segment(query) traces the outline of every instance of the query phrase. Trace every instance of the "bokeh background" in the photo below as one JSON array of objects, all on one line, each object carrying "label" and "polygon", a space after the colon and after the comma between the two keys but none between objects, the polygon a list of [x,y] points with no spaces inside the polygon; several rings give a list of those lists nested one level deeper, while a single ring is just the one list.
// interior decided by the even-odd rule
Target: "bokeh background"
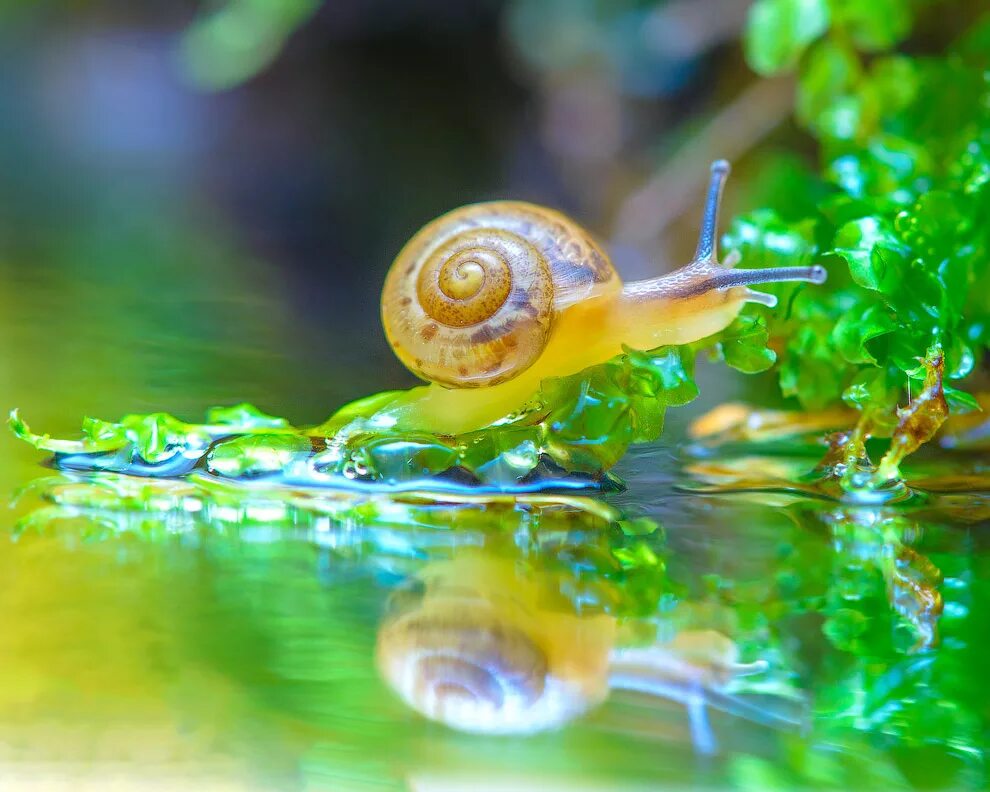
[{"label": "bokeh background", "polygon": [[415,382],[392,357],[380,328],[377,297],[387,267],[402,244],[421,224],[462,203],[505,196],[541,202],[567,211],[604,239],[625,279],[648,276],[683,264],[692,250],[708,163],[717,155],[737,164],[727,199],[727,214],[763,202],[795,155],[773,156],[774,141],[790,135],[791,86],[785,81],[757,80],[745,65],[737,42],[749,1],[519,0],[452,3],[439,0],[233,0],[221,3],[52,1],[0,5],[0,407],[20,406],[31,423],[54,433],[73,432],[81,417],[166,410],[193,420],[210,404],[248,400],[299,423],[318,422],[348,398]]}]

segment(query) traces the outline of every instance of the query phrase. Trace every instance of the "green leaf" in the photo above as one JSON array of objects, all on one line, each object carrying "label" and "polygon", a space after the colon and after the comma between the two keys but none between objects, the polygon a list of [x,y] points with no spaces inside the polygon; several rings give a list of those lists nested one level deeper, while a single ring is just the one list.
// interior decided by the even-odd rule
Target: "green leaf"
[{"label": "green leaf", "polygon": [[776,353],[768,347],[768,331],[765,317],[761,315],[742,314],[727,328],[721,333],[718,345],[725,361],[729,366],[746,373],[756,373],[764,371],[772,367],[776,360]]},{"label": "green leaf", "polygon": [[206,462],[208,471],[229,477],[247,477],[282,472],[293,462],[311,451],[311,444],[307,438],[296,435],[263,435],[240,436],[214,446],[207,455]]},{"label": "green leaf", "polygon": [[758,0],[750,9],[744,36],[744,44],[747,60],[754,71],[765,76],[788,70],[795,65],[808,45],[825,33],[829,23],[828,3],[824,0]]},{"label": "green leaf", "polygon": [[[368,472],[377,480],[393,482],[428,478],[445,471],[457,463],[457,452],[446,444],[429,435],[408,435],[400,437],[387,437],[373,440],[362,446],[362,450],[370,463]],[[528,472],[531,467],[522,472]]]},{"label": "green leaf", "polygon": [[626,536],[635,537],[641,537],[655,534],[659,531],[663,534],[660,525],[652,519],[645,517],[640,517],[619,521],[618,526]]},{"label": "green leaf", "polygon": [[774,210],[764,209],[734,218],[722,239],[724,249],[739,252],[744,266],[748,268],[765,268],[785,266],[803,266],[809,264],[816,250],[813,222],[787,223]]},{"label": "green leaf", "polygon": [[961,334],[953,333],[947,335],[947,339],[943,344],[945,351],[945,369],[946,377],[950,379],[962,379],[969,375],[974,369],[976,362],[972,347]]},{"label": "green leaf", "polygon": [[982,409],[974,396],[964,391],[947,386],[943,386],[943,392],[950,409],[951,414],[955,415],[982,411]]},{"label": "green leaf", "polygon": [[810,50],[800,74],[796,106],[796,116],[801,123],[820,134],[828,134],[834,137],[852,137],[852,135],[835,135],[834,121],[828,121],[828,115],[835,117],[837,104],[852,99],[854,90],[862,78],[862,68],[854,52],[841,43],[828,39],[817,44]]},{"label": "green leaf", "polygon": [[901,54],[877,58],[871,65],[869,76],[869,83],[881,103],[881,111],[888,116],[908,108],[916,98],[920,87],[920,79],[919,70],[914,60]]},{"label": "green leaf", "polygon": [[892,135],[886,134],[872,137],[867,146],[838,156],[829,163],[825,170],[825,176],[854,198],[867,199],[874,203],[874,209],[885,213],[890,209],[904,206],[913,202],[924,189],[932,169],[931,155],[923,144]]},{"label": "green leaf", "polygon": [[855,641],[868,630],[869,618],[859,611],[849,608],[840,608],[835,610],[823,624],[822,631],[832,644],[837,648],[855,652]]},{"label": "green leaf", "polygon": [[836,324],[832,332],[832,337],[837,349],[849,363],[858,363],[877,364],[877,360],[866,347],[867,342],[892,332],[898,327],[897,322],[886,307],[880,303],[875,303],[864,309],[858,304],[844,314]]},{"label": "green leaf", "polygon": [[83,440],[65,440],[52,438],[47,434],[40,435],[32,432],[27,423],[21,418],[18,409],[14,409],[9,413],[8,426],[17,438],[32,445],[35,449],[56,453],[98,453],[119,448],[125,441],[122,430],[113,434],[102,438],[93,437],[89,432],[85,432],[86,436]]},{"label": "green leaf", "polygon": [[655,397],[670,406],[680,406],[693,400],[698,394],[698,389],[693,377],[693,354],[690,350],[681,347],[668,346],[647,352],[626,349],[629,378],[640,386],[636,392],[649,397]]},{"label": "green leaf", "polygon": [[783,395],[797,397],[803,407],[807,409],[821,409],[837,401],[850,375],[850,367],[838,353],[831,341],[830,330],[834,322],[826,316],[811,316],[801,301],[797,300],[795,305],[798,316],[796,321],[797,327],[787,342],[787,353],[779,368],[779,383]]},{"label": "green leaf", "polygon": [[866,217],[846,223],[836,234],[834,252],[845,260],[855,282],[866,288],[881,291],[889,290],[897,285],[898,269],[904,266],[904,247],[888,224],[878,217]]},{"label": "green leaf", "polygon": [[900,388],[894,384],[889,370],[872,368],[860,371],[853,379],[850,384],[842,393],[842,400],[849,406],[864,412],[870,412],[876,414],[888,414],[892,416],[900,393]]},{"label": "green leaf", "polygon": [[240,429],[289,428],[289,423],[284,418],[268,415],[249,403],[243,403],[228,407],[213,407],[207,410],[206,419],[207,424],[237,427]]}]

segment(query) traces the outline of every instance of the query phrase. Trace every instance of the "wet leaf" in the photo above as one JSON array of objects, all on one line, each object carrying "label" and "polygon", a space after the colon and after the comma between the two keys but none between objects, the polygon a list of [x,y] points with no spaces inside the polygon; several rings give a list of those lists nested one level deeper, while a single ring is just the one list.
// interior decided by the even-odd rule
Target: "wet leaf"
[{"label": "wet leaf", "polygon": [[884,305],[876,303],[861,311],[859,306],[843,315],[836,324],[832,334],[837,348],[845,360],[851,363],[863,363],[876,364],[877,360],[869,351],[866,346],[869,341],[894,331],[898,326],[896,320]]},{"label": "wet leaf", "polygon": [[768,338],[768,331],[765,318],[761,315],[742,314],[719,336],[718,347],[726,363],[737,370],[747,373],[757,373],[769,369],[776,360],[776,353],[767,346]]},{"label": "wet leaf", "polygon": [[881,291],[889,291],[897,286],[898,270],[905,265],[904,247],[890,226],[875,216],[847,222],[836,234],[834,252],[846,261],[854,281],[865,288]]}]

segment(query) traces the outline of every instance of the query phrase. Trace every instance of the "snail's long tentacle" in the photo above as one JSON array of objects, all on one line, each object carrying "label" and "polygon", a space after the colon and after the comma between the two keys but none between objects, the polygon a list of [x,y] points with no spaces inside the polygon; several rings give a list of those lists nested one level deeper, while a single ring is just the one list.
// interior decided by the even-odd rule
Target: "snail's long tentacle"
[{"label": "snail's long tentacle", "polygon": [[726,160],[720,159],[712,163],[711,174],[701,229],[694,259],[695,262],[715,263],[717,259],[717,237],[719,212],[723,190],[730,171],[730,165]]},{"label": "snail's long tentacle", "polygon": [[[630,283],[623,288],[623,296],[631,300],[641,302],[664,299],[671,300],[686,300],[733,288],[774,282],[801,281],[819,284],[827,279],[827,271],[819,265],[799,267],[784,267],[760,269],[726,269],[703,262],[694,263],[671,275]],[[777,301],[770,295],[760,295],[751,299],[772,306]],[[756,294],[750,291],[747,296]]]},{"label": "snail's long tentacle", "polygon": [[[729,282],[729,287],[783,281],[802,281],[817,284],[823,283],[827,277],[827,271],[822,267],[815,265],[806,267],[793,267],[771,268],[763,270],[733,270],[725,273],[730,276],[724,279]],[[747,288],[744,291],[744,301],[757,303],[771,308],[777,305],[777,296]]]},{"label": "snail's long tentacle", "polygon": [[827,278],[827,272],[824,267],[817,265],[798,267],[783,267],[760,269],[733,269],[721,270],[713,272],[711,278],[712,288],[721,289],[737,286],[755,285],[764,283],[788,281],[802,281],[817,284],[823,283]]}]

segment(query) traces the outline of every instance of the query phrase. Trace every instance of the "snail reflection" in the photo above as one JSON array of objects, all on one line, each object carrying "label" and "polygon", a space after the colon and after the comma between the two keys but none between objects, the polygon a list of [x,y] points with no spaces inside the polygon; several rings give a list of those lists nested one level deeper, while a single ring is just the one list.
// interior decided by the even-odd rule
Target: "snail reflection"
[{"label": "snail reflection", "polygon": [[800,726],[800,703],[787,699],[761,705],[726,691],[735,678],[767,671],[765,660],[742,664],[736,644],[725,635],[710,629],[684,630],[666,641],[646,646],[637,645],[630,625],[624,625],[614,616],[603,612],[583,613],[563,594],[560,577],[526,568],[512,560],[472,553],[428,565],[406,588],[394,595],[377,637],[377,666],[388,684],[409,707],[431,720],[465,732],[489,734],[527,734],[563,726],[602,705],[613,690],[627,690],[684,704],[692,742],[699,752],[712,753],[717,744],[706,713],[709,706],[767,726]]}]

